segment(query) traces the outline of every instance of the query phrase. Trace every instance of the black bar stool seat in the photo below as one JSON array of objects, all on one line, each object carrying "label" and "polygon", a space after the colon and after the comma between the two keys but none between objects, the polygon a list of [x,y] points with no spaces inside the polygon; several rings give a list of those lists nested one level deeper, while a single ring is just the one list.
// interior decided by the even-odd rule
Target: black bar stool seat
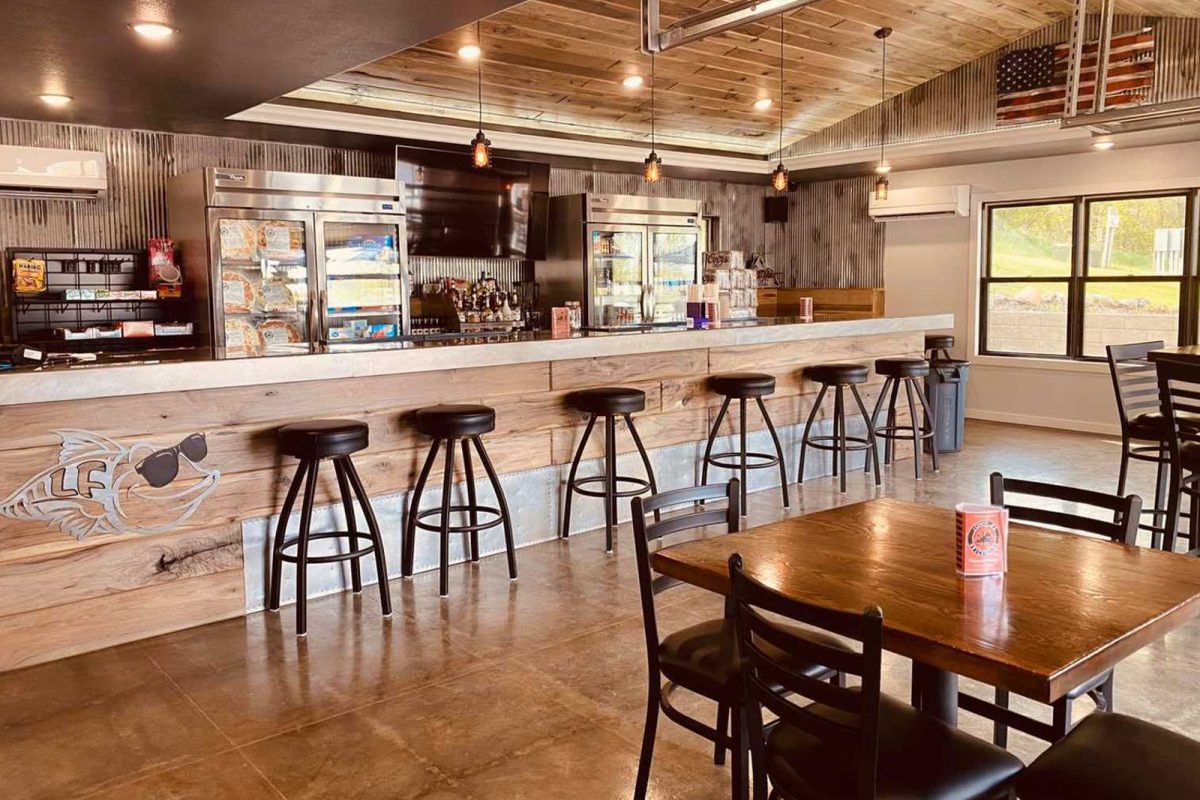
[{"label": "black bar stool seat", "polygon": [[[724,398],[707,440],[702,466],[701,486],[707,484],[709,466],[738,471],[740,476],[741,512],[745,516],[747,501],[747,470],[779,467],[784,508],[790,505],[785,461],[780,441],[762,398],[774,393],[777,379],[771,374],[743,372],[714,375],[709,380],[710,389]],[[747,399],[756,402],[774,443],[775,454],[747,451]],[[713,454],[712,449],[730,404],[735,398],[739,404],[739,445],[736,451]]]},{"label": "black bar stool seat", "polygon": [[[481,435],[495,431],[496,421],[495,409],[482,405],[459,404],[427,407],[415,413],[415,429],[434,440],[415,487],[405,527],[402,561],[402,575],[410,577],[414,570],[416,533],[418,529],[440,533],[439,595],[448,595],[449,534],[469,534],[469,555],[472,562],[479,561],[479,532],[503,525],[510,579],[517,579],[514,537],[509,509],[498,476],[482,442]],[[420,511],[421,498],[438,453],[443,444],[446,449],[441,504],[437,507]],[[487,474],[497,499],[497,506],[480,505],[477,500],[471,452],[473,446]],[[468,501],[464,504],[452,502],[456,447],[460,440]],[[468,522],[454,525],[450,522],[452,514],[465,514]],[[480,514],[487,516],[481,521]]]},{"label": "black bar stool seat", "polygon": [[[657,490],[651,463],[633,421],[632,414],[643,411],[646,404],[646,392],[628,387],[598,387],[571,392],[566,401],[568,406],[589,415],[586,427],[571,464],[567,480],[562,522],[561,538],[569,538],[571,517],[572,498],[575,493],[603,499],[605,515],[606,553],[613,551],[613,530],[618,518],[617,499],[636,496]],[[647,477],[621,476],[616,474],[616,420],[618,416],[623,418],[646,470]],[[595,424],[598,418],[604,418],[605,437],[604,475],[576,478],[578,468]],[[588,488],[601,483],[602,489]],[[620,484],[629,488],[619,488]]]},{"label": "black bar stool seat", "polygon": [[[271,611],[278,610],[281,601],[282,563],[287,562],[297,564],[296,615],[296,634],[306,635],[307,564],[350,562],[353,592],[362,591],[360,559],[373,554],[375,558],[382,610],[385,616],[392,614],[386,562],[379,526],[368,496],[349,455],[369,447],[369,429],[366,423],[353,420],[316,420],[285,425],[277,430],[277,446],[280,453],[300,459],[300,463],[287,492],[273,541],[268,606]],[[347,530],[312,533],[310,529],[319,467],[323,459],[332,459],[347,524]],[[348,551],[312,556],[308,551],[312,540],[348,540]],[[302,485],[304,489],[299,535],[288,539],[287,530],[294,505]],[[368,532],[358,532],[354,502],[356,498],[366,519]],[[366,540],[366,545],[359,547],[359,537]]]},{"label": "black bar stool seat", "polygon": [[[876,450],[876,441],[868,414],[857,387],[868,382],[870,371],[867,366],[855,363],[827,363],[805,367],[803,371],[804,377],[820,384],[820,389],[807,419],[802,439],[797,481],[803,484],[806,453],[808,447],[833,452],[833,473],[840,478],[840,492],[846,492],[847,456],[849,452],[866,451],[865,470],[870,471],[873,464],[876,487],[882,483]],[[834,396],[833,435],[812,435],[812,429],[826,393],[832,388]],[[848,388],[867,426],[866,436],[849,436],[846,432],[845,391]]]},{"label": "black bar stool seat", "polygon": [[[876,359],[875,372],[886,378],[870,420],[870,426],[875,436],[885,440],[884,464],[890,464],[893,458],[894,442],[898,440],[912,441],[914,450],[914,473],[917,480],[921,479],[923,443],[933,439],[930,451],[934,471],[939,471],[935,429],[937,392],[933,393],[932,400],[927,400],[924,388],[916,382],[924,380],[930,374],[930,364],[925,359],[910,357]],[[906,426],[897,425],[896,408],[900,386],[904,387],[911,423]],[[888,410],[886,425],[878,426],[878,416],[885,406]]]}]

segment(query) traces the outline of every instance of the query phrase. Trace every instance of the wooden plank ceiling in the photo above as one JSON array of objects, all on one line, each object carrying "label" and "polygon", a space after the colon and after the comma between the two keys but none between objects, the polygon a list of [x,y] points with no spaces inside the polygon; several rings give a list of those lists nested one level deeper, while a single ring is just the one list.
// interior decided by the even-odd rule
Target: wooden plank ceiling
[{"label": "wooden plank ceiling", "polygon": [[[880,43],[872,34],[883,25],[892,26],[886,90],[889,97],[976,58],[1070,14],[1072,0],[821,0],[785,16],[784,144],[788,144],[880,101]],[[484,122],[557,135],[648,142],[650,133],[650,57],[639,50],[640,0],[529,0],[482,21]],[[657,139],[672,146],[765,154],[778,148],[779,105],[756,111],[753,101],[764,96],[779,101],[779,25],[777,19],[732,30],[659,55],[656,66]],[[457,48],[476,39],[474,24],[291,93],[289,97],[383,109],[414,116],[474,121],[478,115],[476,64],[457,57]],[[1200,5],[1196,0],[1120,0],[1120,13],[1195,16]],[[730,0],[662,0],[668,22],[724,3]],[[645,76],[645,87],[626,89],[621,80],[632,73]]]}]

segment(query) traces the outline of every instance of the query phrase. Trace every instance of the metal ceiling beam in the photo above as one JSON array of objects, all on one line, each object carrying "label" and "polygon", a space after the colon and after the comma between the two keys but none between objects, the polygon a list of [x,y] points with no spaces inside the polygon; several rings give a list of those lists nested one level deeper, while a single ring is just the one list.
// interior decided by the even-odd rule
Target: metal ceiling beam
[{"label": "metal ceiling beam", "polygon": [[742,0],[684,18],[664,29],[661,23],[660,0],[642,0],[642,47],[645,52],[658,53],[741,26],[812,4],[817,0]]}]

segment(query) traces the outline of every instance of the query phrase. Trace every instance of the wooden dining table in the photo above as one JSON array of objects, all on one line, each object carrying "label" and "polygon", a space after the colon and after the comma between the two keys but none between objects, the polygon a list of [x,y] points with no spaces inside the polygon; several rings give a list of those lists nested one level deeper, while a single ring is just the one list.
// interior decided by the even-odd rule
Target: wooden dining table
[{"label": "wooden dining table", "polygon": [[888,499],[877,499],[785,520],[728,535],[678,544],[652,554],[652,565],[658,572],[717,593],[729,594],[728,557],[739,552],[749,575],[790,598],[851,613],[878,605],[883,611],[883,645],[887,650],[913,660],[913,704],[952,725],[957,723],[959,675],[1050,704],[1200,613],[1200,559],[1015,523],[1010,524],[1006,575],[967,579],[956,572],[955,510]]},{"label": "wooden dining table", "polygon": [[1180,361],[1192,364],[1200,364],[1200,345],[1190,345],[1166,348],[1149,352],[1148,357],[1149,361],[1169,360]]}]

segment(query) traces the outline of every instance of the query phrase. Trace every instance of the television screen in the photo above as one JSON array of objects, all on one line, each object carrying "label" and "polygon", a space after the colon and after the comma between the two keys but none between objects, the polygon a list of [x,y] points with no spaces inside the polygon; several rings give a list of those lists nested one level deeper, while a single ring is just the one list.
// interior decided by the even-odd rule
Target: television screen
[{"label": "television screen", "polygon": [[421,256],[500,258],[538,260],[545,259],[548,211],[549,166],[545,164],[493,158],[493,167],[483,170],[472,168],[467,148],[453,152],[396,146],[396,177],[404,185],[409,254]]}]

